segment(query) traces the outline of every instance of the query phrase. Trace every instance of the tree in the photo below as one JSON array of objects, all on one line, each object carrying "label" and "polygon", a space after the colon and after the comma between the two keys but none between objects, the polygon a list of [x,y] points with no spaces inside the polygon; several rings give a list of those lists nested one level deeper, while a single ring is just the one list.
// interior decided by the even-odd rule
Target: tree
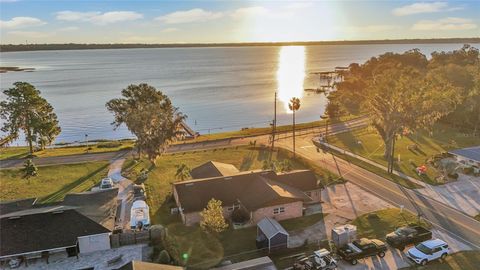
[{"label": "tree", "polygon": [[208,203],[206,208],[200,213],[202,219],[200,223],[201,228],[205,230],[210,232],[219,233],[223,231],[229,227],[223,215],[222,201],[212,198]]},{"label": "tree", "polygon": [[186,164],[182,163],[182,164],[174,166],[177,168],[175,175],[176,178],[182,181],[186,180],[187,179],[191,176],[190,174],[191,170],[190,169]]},{"label": "tree", "polygon": [[345,74],[345,80],[337,85],[337,90],[331,98],[353,114],[361,110],[368,111],[371,122],[384,142],[385,148],[384,157],[388,162],[388,171],[392,172],[393,168],[395,141],[396,136],[406,128],[413,130],[420,128],[429,128],[437,121],[452,111],[459,102],[458,94],[459,88],[443,76],[428,69],[429,63],[425,56],[417,50],[413,50],[400,54],[388,53],[371,59],[361,66],[351,66],[351,70]]},{"label": "tree", "polygon": [[32,177],[36,176],[38,173],[38,169],[31,159],[26,159],[28,160],[24,163],[24,167],[23,170],[24,174],[23,178],[25,178],[28,180]]},{"label": "tree", "polygon": [[284,160],[279,162],[278,166],[280,171],[283,172],[287,172],[291,171],[293,167],[291,161],[287,159]]},{"label": "tree", "polygon": [[289,104],[289,108],[293,113],[293,147],[294,159],[296,154],[295,149],[295,112],[300,109],[300,101],[298,98],[294,97],[290,100]]},{"label": "tree", "polygon": [[33,144],[37,143],[42,149],[47,145],[52,143],[61,131],[56,115],[53,111],[53,108],[45,99],[40,96],[41,92],[32,85],[25,82],[16,82],[13,88],[8,89],[3,92],[7,99],[0,102],[0,115],[1,119],[5,120],[1,130],[8,134],[8,140],[11,142],[18,138],[21,131],[25,134],[25,138],[29,146],[30,154],[34,152]]},{"label": "tree", "polygon": [[136,145],[139,155],[143,153],[147,155],[150,160],[153,164],[157,156],[161,155],[169,144],[183,135],[182,124],[186,116],[173,106],[170,99],[160,91],[147,84],[143,83],[138,85],[130,85],[126,88],[122,90],[122,98],[113,99],[106,103],[107,109],[114,114],[115,118],[113,124],[116,130],[122,123],[126,125],[129,131],[133,133],[137,138]]}]

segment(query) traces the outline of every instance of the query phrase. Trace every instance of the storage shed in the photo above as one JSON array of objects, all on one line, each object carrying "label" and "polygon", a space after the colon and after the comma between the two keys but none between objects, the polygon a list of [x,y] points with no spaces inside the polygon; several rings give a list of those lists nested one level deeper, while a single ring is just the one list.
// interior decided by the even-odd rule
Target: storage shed
[{"label": "storage shed", "polygon": [[275,220],[271,218],[265,217],[257,224],[257,233],[256,244],[258,249],[264,248],[268,248],[269,252],[276,249],[287,248],[289,239],[289,233]]}]

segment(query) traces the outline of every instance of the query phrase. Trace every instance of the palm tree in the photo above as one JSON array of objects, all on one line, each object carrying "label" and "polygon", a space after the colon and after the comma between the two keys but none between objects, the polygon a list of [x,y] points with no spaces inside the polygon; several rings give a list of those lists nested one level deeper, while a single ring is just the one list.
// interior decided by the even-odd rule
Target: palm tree
[{"label": "palm tree", "polygon": [[289,108],[293,113],[293,147],[294,159],[295,157],[295,113],[300,107],[300,102],[299,98],[293,97],[292,98],[289,103]]},{"label": "palm tree", "polygon": [[175,177],[180,180],[183,181],[189,178],[190,176],[190,168],[185,164],[183,163],[179,165],[176,165],[177,170],[176,171]]}]

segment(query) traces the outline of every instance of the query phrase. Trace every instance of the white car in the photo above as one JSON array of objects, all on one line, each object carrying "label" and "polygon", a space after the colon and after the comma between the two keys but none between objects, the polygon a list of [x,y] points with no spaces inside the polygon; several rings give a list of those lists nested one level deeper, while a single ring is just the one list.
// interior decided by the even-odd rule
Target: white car
[{"label": "white car", "polygon": [[102,178],[100,185],[100,189],[108,189],[113,188],[113,182],[111,178],[104,178],[103,180]]},{"label": "white car", "polygon": [[442,240],[438,239],[431,240],[425,241],[408,250],[407,257],[417,264],[424,265],[431,261],[439,259],[444,259],[450,252],[448,244]]}]

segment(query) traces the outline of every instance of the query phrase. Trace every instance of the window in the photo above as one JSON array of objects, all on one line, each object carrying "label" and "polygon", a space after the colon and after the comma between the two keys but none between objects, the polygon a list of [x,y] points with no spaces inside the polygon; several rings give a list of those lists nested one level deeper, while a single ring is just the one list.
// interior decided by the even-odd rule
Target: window
[{"label": "window", "polygon": [[273,214],[278,214],[283,213],[285,212],[285,208],[283,207],[277,207],[279,208],[274,208],[273,210]]},{"label": "window", "polygon": [[234,204],[233,206],[229,206],[227,209],[228,211],[232,211],[236,209],[239,209],[240,208],[240,204]]}]

